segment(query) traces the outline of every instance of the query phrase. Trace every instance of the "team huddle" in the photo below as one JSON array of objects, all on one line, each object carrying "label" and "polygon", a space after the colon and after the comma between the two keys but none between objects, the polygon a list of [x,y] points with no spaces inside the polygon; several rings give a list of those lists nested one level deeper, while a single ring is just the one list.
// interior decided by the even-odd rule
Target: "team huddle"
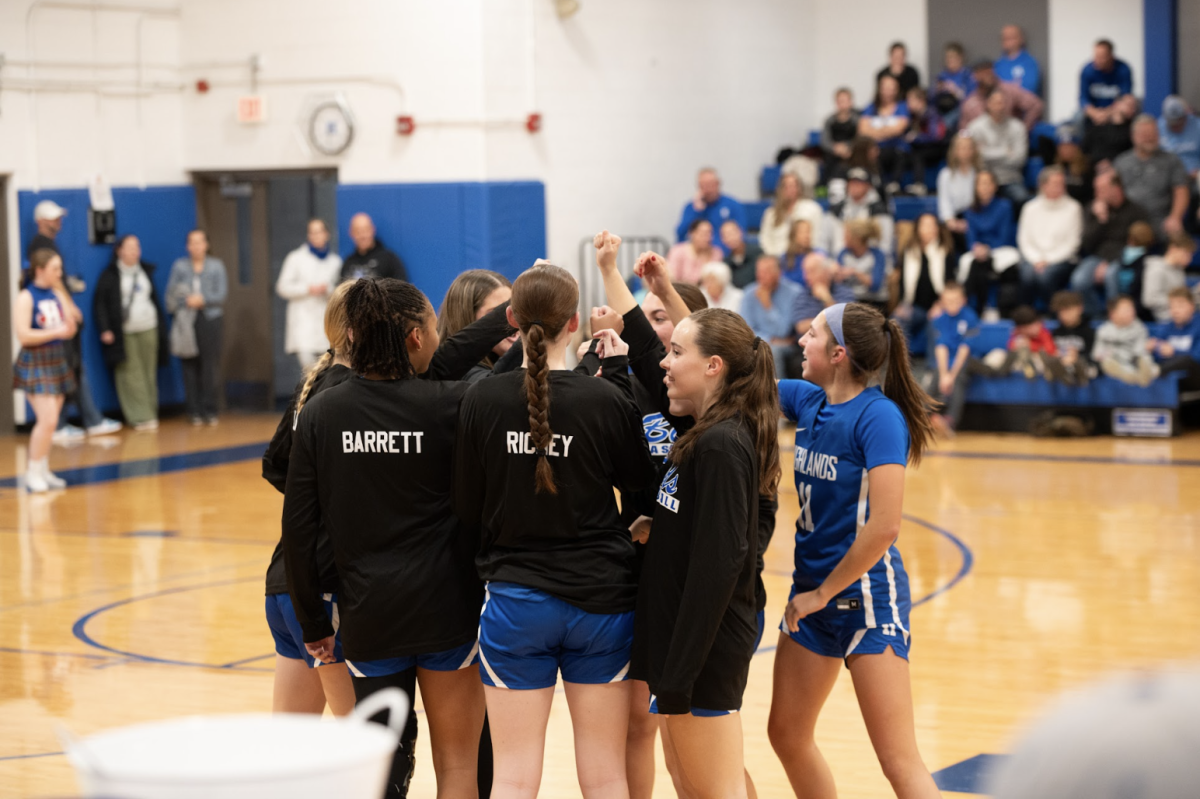
[{"label": "team huddle", "polygon": [[[579,785],[585,797],[643,797],[652,793],[657,735],[677,793],[684,797],[756,797],[742,754],[741,704],[753,656],[765,634],[763,557],[774,531],[781,466],[778,433],[781,414],[796,425],[794,467],[799,503],[792,589],[779,627],[769,737],[798,796],[834,797],[834,780],[813,739],[817,717],[843,665],[849,669],[879,763],[900,798],[939,795],[917,749],[908,672],[910,596],[897,547],[906,464],[917,463],[931,438],[930,401],[912,377],[902,329],[870,306],[854,303],[826,308],[802,339],[805,379],[776,381],[773,352],[736,313],[708,307],[695,288],[671,283],[663,258],[646,252],[635,269],[650,293],[639,307],[616,265],[620,239],[604,230],[593,242],[609,304],[593,311],[577,367],[568,369],[568,350],[581,327],[578,284],[564,269],[540,262],[512,281],[480,269],[461,275],[439,312],[413,284],[385,277],[347,281],[332,294],[324,321],[331,350],[308,372],[263,459],[264,477],[284,493],[282,537],[267,572],[266,608],[277,651],[275,710],[343,713],[372,693],[393,685],[422,698],[440,797],[533,797],[539,790],[548,717],[560,674],[573,723]],[[390,770],[389,795],[406,796],[415,758],[417,719],[412,711]]]}]

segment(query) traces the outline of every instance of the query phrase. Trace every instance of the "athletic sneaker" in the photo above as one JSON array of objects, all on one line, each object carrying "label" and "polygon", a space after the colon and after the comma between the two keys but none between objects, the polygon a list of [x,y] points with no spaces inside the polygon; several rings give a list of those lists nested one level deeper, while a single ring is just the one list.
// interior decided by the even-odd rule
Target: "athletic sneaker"
[{"label": "athletic sneaker", "polygon": [[67,481],[52,472],[48,468],[42,471],[41,476],[50,489],[58,490],[67,488]]},{"label": "athletic sneaker", "polygon": [[28,492],[33,493],[44,493],[48,491],[50,487],[48,483],[41,474],[31,470],[26,473],[25,480],[25,487]]},{"label": "athletic sneaker", "polygon": [[137,431],[151,431],[159,429],[159,419],[152,419],[134,425],[134,429]]},{"label": "athletic sneaker", "polygon": [[218,417],[214,416],[206,418],[205,422],[207,426],[214,427],[218,425],[219,423]]},{"label": "athletic sneaker", "polygon": [[87,437],[86,431],[82,428],[68,424],[60,429],[56,430],[52,436],[52,443],[59,444],[80,441]]},{"label": "athletic sneaker", "polygon": [[199,416],[192,416],[189,420],[191,425],[198,427],[204,425],[204,419]]},{"label": "athletic sneaker", "polygon": [[122,423],[110,419],[104,418],[102,422],[87,429],[87,436],[101,436],[113,434],[121,430],[123,426]]}]

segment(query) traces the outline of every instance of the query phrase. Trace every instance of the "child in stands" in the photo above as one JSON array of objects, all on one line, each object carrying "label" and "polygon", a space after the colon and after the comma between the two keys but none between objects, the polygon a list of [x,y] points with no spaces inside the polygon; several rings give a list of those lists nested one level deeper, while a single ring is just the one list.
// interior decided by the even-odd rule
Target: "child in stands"
[{"label": "child in stands", "polygon": [[1148,333],[1144,324],[1137,319],[1135,304],[1130,297],[1121,295],[1111,299],[1108,304],[1108,321],[1097,330],[1092,356],[1106,375],[1129,384],[1147,386],[1159,375],[1160,369],[1148,352]]},{"label": "child in stands", "polygon": [[1051,299],[1051,310],[1056,316],[1059,324],[1052,334],[1059,358],[1064,368],[1064,382],[1068,385],[1085,386],[1096,373],[1090,356],[1095,340],[1095,329],[1083,318],[1084,306],[1083,297],[1076,291],[1058,291]]},{"label": "child in stands", "polygon": [[1153,316],[1154,321],[1165,322],[1174,320],[1170,299],[1172,291],[1178,288],[1186,288],[1185,270],[1191,262],[1196,249],[1196,241],[1185,231],[1179,231],[1170,237],[1166,253],[1162,256],[1150,256],[1145,259],[1141,290],[1135,297],[1139,300],[1139,305]]},{"label": "child in stands", "polygon": [[940,301],[942,313],[931,320],[927,328],[929,343],[927,349],[931,361],[930,370],[936,372],[936,383],[930,395],[943,404],[942,412],[933,416],[934,426],[942,436],[951,437],[960,422],[971,372],[971,352],[969,339],[978,334],[980,321],[976,313],[967,306],[965,291],[959,283],[952,281],[945,285]]},{"label": "child in stands", "polygon": [[1129,296],[1133,299],[1138,318],[1147,322],[1154,319],[1141,304],[1141,300],[1148,249],[1155,243],[1155,235],[1152,227],[1146,222],[1138,221],[1130,225],[1127,237],[1127,243],[1123,251],[1118,267],[1118,272],[1116,280],[1117,294]]},{"label": "child in stands", "polygon": [[1039,313],[1032,306],[1020,306],[1014,310],[1012,318],[1014,325],[1008,344],[1008,354],[1000,370],[1002,374],[1019,372],[1029,379],[1034,379],[1040,374],[1051,380],[1065,380],[1064,364],[1057,358],[1058,353],[1053,336],[1043,323]]},{"label": "child in stands", "polygon": [[1147,345],[1150,351],[1157,359],[1162,373],[1181,371],[1185,372],[1184,386],[1187,390],[1200,389],[1200,320],[1196,315],[1196,306],[1190,290],[1184,285],[1170,290],[1168,297],[1170,322],[1156,328],[1156,336],[1148,341]]}]

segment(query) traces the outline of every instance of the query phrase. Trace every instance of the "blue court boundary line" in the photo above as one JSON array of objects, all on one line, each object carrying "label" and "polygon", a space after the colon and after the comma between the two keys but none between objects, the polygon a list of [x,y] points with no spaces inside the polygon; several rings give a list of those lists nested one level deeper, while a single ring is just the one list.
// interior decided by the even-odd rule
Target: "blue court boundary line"
[{"label": "blue court boundary line", "polygon": [[[57,473],[68,483],[68,487],[100,484],[125,479],[157,475],[251,460],[261,459],[268,442],[256,442],[230,447],[182,453],[128,461],[119,461],[64,470]],[[0,488],[18,488],[20,478],[14,476],[0,479]]]}]

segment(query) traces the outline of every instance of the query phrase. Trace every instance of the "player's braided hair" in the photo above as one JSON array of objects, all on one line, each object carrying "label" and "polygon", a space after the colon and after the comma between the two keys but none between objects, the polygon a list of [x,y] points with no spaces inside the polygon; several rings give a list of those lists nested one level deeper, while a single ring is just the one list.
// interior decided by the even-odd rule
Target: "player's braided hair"
[{"label": "player's braided hair", "polygon": [[353,283],[349,280],[339,285],[332,293],[326,308],[324,319],[324,328],[329,348],[309,371],[297,396],[296,413],[298,414],[306,402],[317,378],[331,367],[338,357],[345,355],[348,343],[346,297]]},{"label": "player's braided hair", "polygon": [[536,451],[535,491],[556,494],[557,489],[547,454],[552,442],[552,434],[549,415],[550,407],[549,371],[546,346],[548,341],[556,338],[578,309],[578,287],[574,278],[565,269],[540,262],[519,276],[512,286],[511,309],[520,330],[528,362],[524,386],[529,414],[531,439]]},{"label": "player's braided hair", "polygon": [[415,377],[415,372],[408,353],[406,338],[413,329],[426,325],[433,308],[423,293],[410,283],[392,278],[365,278],[354,282],[346,294],[347,321],[351,337],[347,350],[351,365],[356,373],[390,379]]}]

